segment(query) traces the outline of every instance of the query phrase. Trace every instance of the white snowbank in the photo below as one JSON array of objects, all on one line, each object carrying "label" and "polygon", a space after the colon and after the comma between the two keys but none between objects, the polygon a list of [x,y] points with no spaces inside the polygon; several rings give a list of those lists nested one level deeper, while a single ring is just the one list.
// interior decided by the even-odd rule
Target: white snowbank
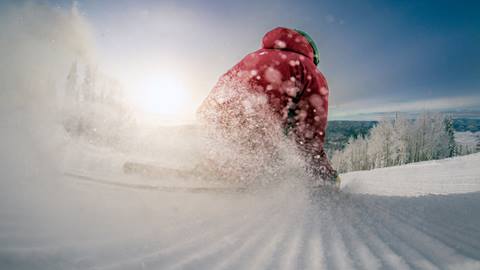
[{"label": "white snowbank", "polygon": [[474,149],[475,149],[475,146],[479,143],[480,139],[480,132],[476,131],[478,132],[465,131],[467,132],[455,132],[455,140],[457,144],[465,145]]},{"label": "white snowbank", "polygon": [[381,195],[408,196],[414,196],[430,194],[444,194],[459,193],[476,192],[480,191],[480,153],[448,159],[430,161],[408,164],[408,165],[377,169],[369,171],[359,171],[347,173],[341,175],[343,190],[354,193],[363,193]]}]

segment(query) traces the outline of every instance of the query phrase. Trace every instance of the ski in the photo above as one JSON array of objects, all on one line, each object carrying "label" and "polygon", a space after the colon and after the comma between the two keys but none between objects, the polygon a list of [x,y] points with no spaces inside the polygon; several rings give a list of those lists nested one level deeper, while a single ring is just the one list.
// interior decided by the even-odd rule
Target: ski
[{"label": "ski", "polygon": [[[175,179],[195,179],[201,181],[209,174],[204,170],[202,170],[197,167],[193,169],[184,170],[164,167],[146,163],[134,162],[129,161],[124,163],[123,168],[123,172],[127,175],[135,175],[148,178],[155,179],[166,179],[170,178]],[[340,192],[340,182],[339,177],[337,182],[319,181],[314,183],[310,183],[307,185],[310,190],[320,190],[328,192]],[[220,176],[216,176],[215,179],[220,179]],[[229,181],[225,179],[224,183],[228,183]]]},{"label": "ski", "polygon": [[183,178],[187,177],[191,178],[192,177],[198,177],[198,173],[194,170],[185,170],[163,167],[149,164],[145,163],[134,162],[126,161],[123,166],[123,172],[128,175],[140,175],[146,177],[152,178],[165,177],[175,177],[175,178],[179,177]]},{"label": "ski", "polygon": [[173,192],[201,193],[236,193],[248,191],[248,187],[241,187],[237,186],[233,187],[198,186],[193,186],[189,187],[185,186],[163,185],[148,184],[132,183],[121,182],[109,180],[101,177],[89,175],[81,173],[71,172],[65,172],[64,175],[75,178],[76,180],[98,184],[131,189],[148,190],[152,191]]}]

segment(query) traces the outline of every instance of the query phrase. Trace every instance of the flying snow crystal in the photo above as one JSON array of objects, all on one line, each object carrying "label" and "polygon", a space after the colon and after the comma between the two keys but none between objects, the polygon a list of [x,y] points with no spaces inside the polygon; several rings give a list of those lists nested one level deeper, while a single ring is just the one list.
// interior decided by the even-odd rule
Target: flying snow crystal
[{"label": "flying snow crystal", "polygon": [[259,60],[259,57],[258,59],[257,54],[251,54],[246,57],[245,57],[244,61],[246,66],[249,67],[255,67]]},{"label": "flying snow crystal", "polygon": [[299,91],[299,88],[294,86],[290,86],[285,89],[286,94],[292,97],[295,97]]},{"label": "flying snow crystal", "polygon": [[309,131],[308,129],[305,133],[305,137],[309,139],[313,138],[314,137],[314,133],[313,131],[309,129]]},{"label": "flying snow crystal", "polygon": [[300,110],[297,115],[298,120],[303,121],[306,119],[307,115],[307,111],[303,110]]},{"label": "flying snow crystal", "polygon": [[329,91],[326,87],[321,87],[320,90],[320,94],[326,96],[324,95],[328,95]]},{"label": "flying snow crystal", "polygon": [[282,49],[286,48],[286,42],[282,40],[276,40],[274,43],[274,48],[278,49]]},{"label": "flying snow crystal", "polygon": [[253,105],[251,101],[252,100],[246,99],[241,102],[244,109],[244,112],[248,115],[252,114],[253,113],[254,113]]},{"label": "flying snow crystal", "polygon": [[[287,93],[289,96],[294,97],[298,92],[300,90],[296,85],[294,80],[290,79],[290,80],[283,81],[281,85],[280,86],[280,91],[284,92],[282,93]],[[293,78],[295,79],[294,76]]]},{"label": "flying snow crystal", "polygon": [[330,24],[335,22],[335,16],[331,14],[330,14],[326,16],[325,19],[327,22],[328,23]]},{"label": "flying snow crystal", "polygon": [[298,60],[290,60],[289,63],[290,66],[294,67],[298,65],[300,65],[300,61]]},{"label": "flying snow crystal", "polygon": [[256,92],[263,92],[264,89],[263,86],[259,85],[256,85],[253,87]]},{"label": "flying snow crystal", "polygon": [[282,80],[282,75],[277,69],[270,67],[268,68],[267,68],[264,75],[266,80],[272,84],[277,85],[275,84],[280,84]]},{"label": "flying snow crystal", "polygon": [[319,110],[323,110],[323,100],[321,96],[314,94],[309,99],[310,104],[312,104],[315,109]]}]

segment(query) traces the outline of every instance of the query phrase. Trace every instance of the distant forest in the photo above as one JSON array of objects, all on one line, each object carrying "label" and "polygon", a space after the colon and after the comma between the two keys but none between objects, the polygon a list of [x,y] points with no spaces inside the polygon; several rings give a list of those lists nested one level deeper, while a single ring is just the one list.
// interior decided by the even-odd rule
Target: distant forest
[{"label": "distant forest", "polygon": [[335,150],[340,150],[344,148],[348,141],[350,137],[366,136],[372,127],[374,127],[377,123],[377,121],[329,121],[327,127],[327,132],[326,141],[324,146],[327,152],[332,152]]},{"label": "distant forest", "polygon": [[453,126],[454,130],[459,132],[463,132],[467,131],[476,132],[480,131],[480,119],[453,119]]}]

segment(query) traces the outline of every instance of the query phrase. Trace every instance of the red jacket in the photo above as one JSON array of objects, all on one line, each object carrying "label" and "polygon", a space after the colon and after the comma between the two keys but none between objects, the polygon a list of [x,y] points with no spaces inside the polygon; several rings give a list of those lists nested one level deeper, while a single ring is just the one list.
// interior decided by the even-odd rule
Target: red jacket
[{"label": "red jacket", "polygon": [[[237,80],[250,86],[244,91],[251,91],[265,95],[270,108],[280,120],[283,129],[289,134],[294,135],[297,143],[306,155],[314,170],[329,171],[334,172],[324,152],[323,147],[327,122],[328,104],[328,96],[329,92],[326,80],[314,63],[314,51],[308,40],[295,30],[279,27],[267,33],[263,36],[262,48],[249,54],[220,78],[219,82],[201,107],[201,111],[212,110],[212,96],[220,96],[225,89],[224,85],[225,81]],[[218,105],[214,111],[218,110]]]}]

